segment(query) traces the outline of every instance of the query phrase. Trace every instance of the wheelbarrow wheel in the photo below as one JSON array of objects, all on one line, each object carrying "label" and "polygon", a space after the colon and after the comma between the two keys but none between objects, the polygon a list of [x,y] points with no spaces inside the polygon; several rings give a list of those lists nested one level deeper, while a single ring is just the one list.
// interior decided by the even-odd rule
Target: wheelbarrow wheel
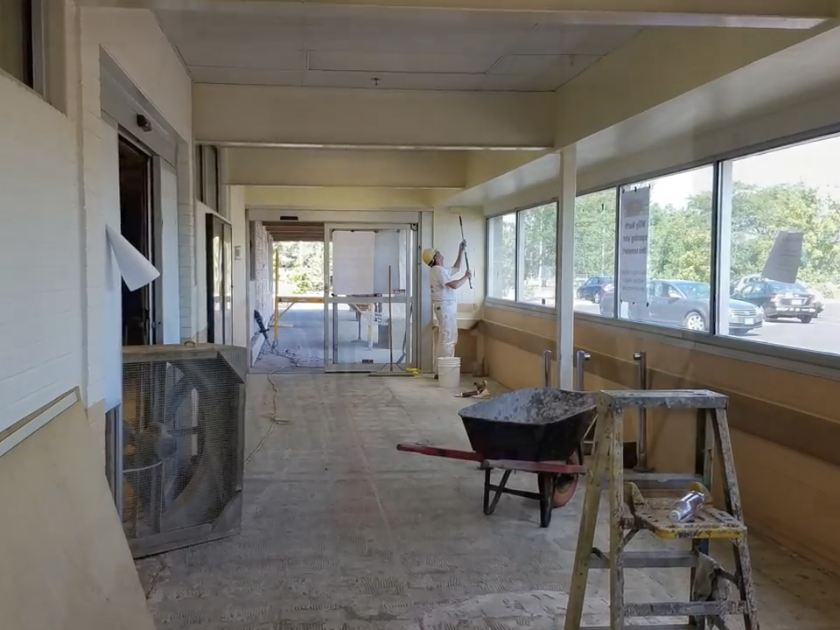
[{"label": "wheelbarrow wheel", "polygon": [[[579,474],[567,475],[557,475],[554,483],[553,504],[555,508],[563,507],[569,503],[573,497],[578,485],[579,479]],[[579,449],[572,454],[567,463],[570,465],[580,465],[582,460]]]}]

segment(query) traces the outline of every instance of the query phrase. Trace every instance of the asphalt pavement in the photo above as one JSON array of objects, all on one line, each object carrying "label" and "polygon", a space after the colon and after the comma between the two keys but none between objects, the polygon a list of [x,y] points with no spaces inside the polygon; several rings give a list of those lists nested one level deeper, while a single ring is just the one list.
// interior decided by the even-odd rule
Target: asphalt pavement
[{"label": "asphalt pavement", "polygon": [[[763,327],[738,338],[802,349],[840,354],[840,301],[825,304],[825,309],[818,318],[807,324],[803,324],[797,320],[782,320],[775,322],[765,322]],[[590,302],[575,301],[575,311],[599,314],[599,306]]]}]

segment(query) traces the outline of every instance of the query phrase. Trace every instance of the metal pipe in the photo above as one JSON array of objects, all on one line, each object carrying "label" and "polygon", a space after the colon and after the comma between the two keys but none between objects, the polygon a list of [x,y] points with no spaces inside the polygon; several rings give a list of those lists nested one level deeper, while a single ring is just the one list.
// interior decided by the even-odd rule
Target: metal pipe
[{"label": "metal pipe", "polygon": [[[652,470],[648,467],[647,438],[647,416],[645,408],[638,408],[637,456],[637,462],[636,471],[645,472]],[[637,365],[638,377],[637,388],[640,390],[648,390],[646,352],[635,352],[633,358]]]},{"label": "metal pipe", "polygon": [[544,387],[551,387],[551,366],[552,350],[546,350],[543,352],[544,372]]},{"label": "metal pipe", "polygon": [[578,391],[585,391],[585,364],[591,357],[591,353],[581,350],[576,351],[575,365],[576,369],[575,376],[575,389]]}]

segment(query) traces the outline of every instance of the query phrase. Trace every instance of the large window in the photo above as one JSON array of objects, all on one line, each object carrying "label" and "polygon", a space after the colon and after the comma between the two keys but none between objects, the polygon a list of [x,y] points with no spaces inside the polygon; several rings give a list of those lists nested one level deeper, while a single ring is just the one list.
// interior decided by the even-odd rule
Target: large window
[{"label": "large window", "polygon": [[511,213],[489,219],[487,223],[488,235],[488,282],[487,291],[488,297],[509,300],[516,300],[516,263],[517,213]]},{"label": "large window", "polygon": [[575,310],[579,312],[786,347],[804,351],[840,355],[840,168],[840,136],[834,136],[733,159],[621,187],[617,201],[614,189],[577,198],[575,218]]},{"label": "large window", "polygon": [[833,137],[722,163],[721,168],[722,193],[721,198],[722,235],[721,252],[721,314],[718,332],[755,341],[807,350],[840,354],[840,169],[840,138]]},{"label": "large window", "polygon": [[[619,202],[618,237],[619,275],[615,284],[618,292],[618,316],[625,319],[707,333],[711,328],[712,234],[714,167],[708,166],[628,186],[622,188]],[[600,304],[602,315],[613,315],[614,301],[605,299]]]},{"label": "large window", "polygon": [[556,272],[557,203],[552,202],[487,219],[488,261],[488,297],[530,304],[553,307],[555,302]]},{"label": "large window", "polygon": [[33,56],[32,0],[0,0],[0,69],[32,88],[34,79]]},{"label": "large window", "polygon": [[555,301],[557,218],[557,203],[551,203],[524,210],[519,213],[520,237],[517,299],[523,302],[554,307]]},{"label": "large window", "polygon": [[575,248],[574,259],[575,287],[575,311],[593,314],[601,314],[600,304],[604,298],[614,299],[616,202],[616,189],[610,189],[605,191],[580,196],[576,199],[574,223]]}]

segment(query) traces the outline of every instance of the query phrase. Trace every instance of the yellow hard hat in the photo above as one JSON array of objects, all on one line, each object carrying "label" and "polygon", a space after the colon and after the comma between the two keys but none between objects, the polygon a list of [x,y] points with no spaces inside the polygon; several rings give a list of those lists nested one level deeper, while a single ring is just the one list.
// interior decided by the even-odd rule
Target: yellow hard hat
[{"label": "yellow hard hat", "polygon": [[435,257],[437,250],[432,248],[428,248],[423,250],[422,255],[422,259],[425,265],[431,265]]}]

